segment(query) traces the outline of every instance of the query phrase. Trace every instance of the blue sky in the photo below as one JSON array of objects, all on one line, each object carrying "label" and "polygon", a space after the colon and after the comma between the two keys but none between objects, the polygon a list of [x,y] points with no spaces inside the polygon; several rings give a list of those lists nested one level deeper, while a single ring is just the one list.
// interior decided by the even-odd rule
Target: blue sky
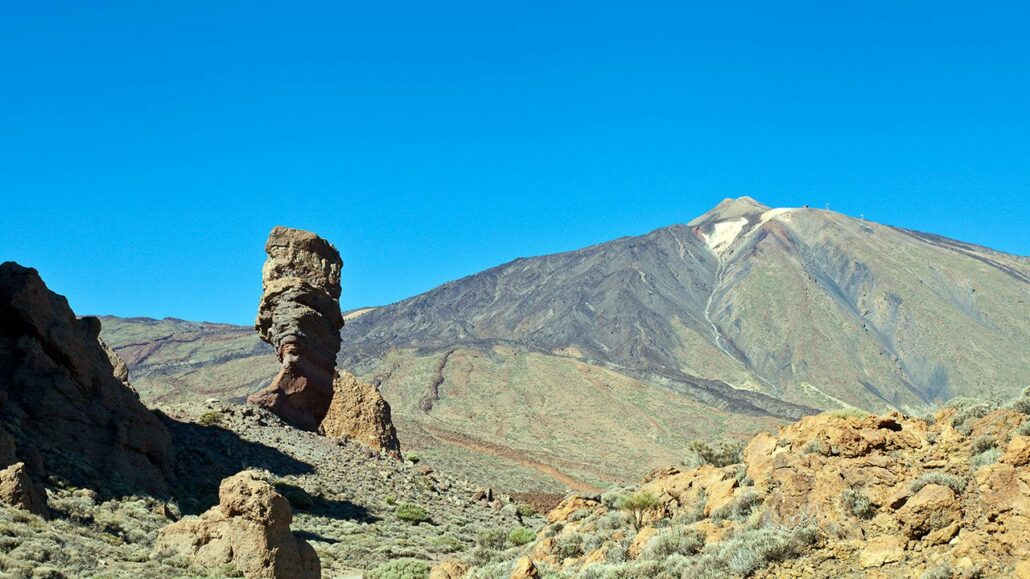
[{"label": "blue sky", "polygon": [[844,1],[774,2],[276,3],[0,2],[0,257],[32,266],[80,312],[251,323],[257,306],[264,237],[276,223],[313,230],[335,243],[345,258],[343,308],[391,302],[520,256],[567,250],[688,220],[729,196],[750,195],[772,206],[821,205],[871,220],[929,231],[1025,255],[1029,253],[1030,119],[1030,14],[1017,3],[868,2]]}]

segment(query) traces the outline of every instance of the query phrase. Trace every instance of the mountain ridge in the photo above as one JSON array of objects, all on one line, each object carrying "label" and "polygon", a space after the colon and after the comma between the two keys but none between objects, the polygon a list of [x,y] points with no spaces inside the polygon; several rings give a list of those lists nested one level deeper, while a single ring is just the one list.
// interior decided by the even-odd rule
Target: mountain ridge
[{"label": "mountain ridge", "polygon": [[[339,365],[376,385],[393,407],[401,438],[437,462],[451,462],[474,477],[486,470],[520,476],[513,463],[565,465],[562,474],[596,486],[621,480],[674,456],[691,438],[740,437],[831,407],[921,413],[953,396],[974,394],[999,399],[1018,393],[1030,364],[1027,303],[1029,260],[963,242],[811,208],[770,208],[750,198],[726,199],[694,220],[566,252],[516,259],[386,306],[363,308],[344,325]],[[165,400],[201,395],[238,399],[270,381],[275,361],[249,329],[165,321],[149,324],[109,320],[107,340],[128,360],[143,394]],[[608,463],[597,459],[601,423],[623,444]],[[555,478],[544,473],[543,486],[552,490]]]}]

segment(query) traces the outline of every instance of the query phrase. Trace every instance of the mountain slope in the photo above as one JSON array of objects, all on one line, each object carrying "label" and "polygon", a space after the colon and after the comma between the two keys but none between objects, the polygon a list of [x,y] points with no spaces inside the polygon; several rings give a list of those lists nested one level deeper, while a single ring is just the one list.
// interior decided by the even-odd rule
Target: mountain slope
[{"label": "mountain slope", "polygon": [[[632,478],[676,455],[691,437],[743,436],[824,408],[853,406],[876,411],[921,412],[957,394],[1001,399],[1017,394],[1030,371],[1030,266],[1027,259],[935,236],[877,224],[820,209],[771,209],[749,198],[729,199],[691,222],[566,253],[517,260],[350,319],[342,332],[341,366],[375,383],[392,405],[402,440],[436,461],[452,463],[475,477],[487,472],[520,485],[599,486]],[[244,396],[273,375],[274,361],[245,330],[167,322],[114,323],[108,340],[128,359],[143,395],[181,397],[194,390],[224,397]],[[180,326],[151,352],[145,338],[129,349],[119,335],[158,333],[163,324]]]}]

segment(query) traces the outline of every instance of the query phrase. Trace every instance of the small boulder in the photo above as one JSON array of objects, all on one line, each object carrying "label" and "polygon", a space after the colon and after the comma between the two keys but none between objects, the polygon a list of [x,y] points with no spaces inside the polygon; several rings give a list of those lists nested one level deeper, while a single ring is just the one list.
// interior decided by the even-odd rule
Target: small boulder
[{"label": "small boulder", "polygon": [[912,538],[918,538],[937,530],[946,528],[956,522],[961,520],[961,506],[952,489],[941,485],[928,484],[916,493],[898,512],[898,518],[908,536]]},{"label": "small boulder", "polygon": [[45,492],[29,475],[23,462],[18,462],[0,471],[0,502],[25,510],[45,518],[48,516],[48,511]]},{"label": "small boulder", "polygon": [[511,575],[511,579],[538,579],[540,575],[532,559],[527,556],[523,556],[517,560]]},{"label": "small boulder", "polygon": [[276,579],[318,579],[321,574],[320,562],[313,548],[291,532],[292,512],[289,502],[257,471],[244,471],[222,481],[219,490],[219,504],[198,517],[187,517],[162,529],[157,544],[158,551],[185,554],[197,567],[208,568],[232,565],[247,578]]}]

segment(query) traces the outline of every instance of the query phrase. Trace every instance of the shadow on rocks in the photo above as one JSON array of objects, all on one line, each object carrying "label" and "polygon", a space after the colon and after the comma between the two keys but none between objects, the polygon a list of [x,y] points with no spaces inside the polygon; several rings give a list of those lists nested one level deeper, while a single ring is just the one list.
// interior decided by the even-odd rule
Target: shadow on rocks
[{"label": "shadow on rocks", "polygon": [[244,439],[232,431],[216,425],[205,425],[189,422],[181,422],[156,411],[171,433],[176,456],[174,494],[177,499],[183,514],[198,514],[218,503],[218,491],[221,480],[243,470],[253,468],[266,470],[278,476],[311,474],[315,471],[313,466],[290,456],[275,448]]}]

